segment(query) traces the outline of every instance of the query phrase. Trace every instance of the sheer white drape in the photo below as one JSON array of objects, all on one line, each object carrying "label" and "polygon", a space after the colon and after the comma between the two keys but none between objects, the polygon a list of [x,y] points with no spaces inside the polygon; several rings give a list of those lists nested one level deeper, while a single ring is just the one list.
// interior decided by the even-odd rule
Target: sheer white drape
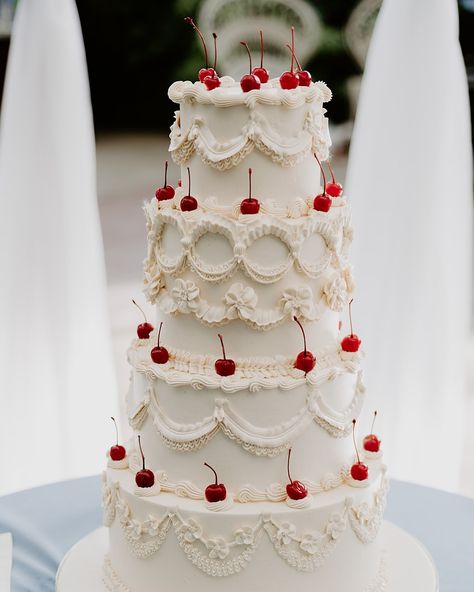
[{"label": "sheer white drape", "polygon": [[103,467],[104,458],[101,453],[113,434],[106,419],[115,409],[116,399],[106,302],[103,250],[96,197],[94,136],[85,56],[77,11],[73,0],[21,0],[15,17],[1,117],[0,150],[0,265],[2,286],[0,294],[0,493],[46,481],[60,479],[96,471]]},{"label": "sheer white drape", "polygon": [[465,70],[458,41],[458,16],[456,0],[385,0],[376,25],[366,66],[350,153],[346,192],[351,196],[356,233],[353,252],[357,281],[357,299],[353,310],[368,353],[366,363],[366,379],[371,397],[369,407],[379,406],[382,413],[379,429],[383,434],[391,471],[395,476],[453,490],[458,484],[463,437],[466,360],[466,343],[469,327],[472,272],[472,171],[469,104]]}]

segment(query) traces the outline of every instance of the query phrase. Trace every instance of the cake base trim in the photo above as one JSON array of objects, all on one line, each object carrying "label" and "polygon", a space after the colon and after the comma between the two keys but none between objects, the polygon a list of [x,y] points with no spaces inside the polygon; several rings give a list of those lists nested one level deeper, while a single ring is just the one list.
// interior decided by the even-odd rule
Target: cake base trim
[{"label": "cake base trim", "polygon": [[[315,530],[299,530],[286,516],[278,516],[263,512],[254,514],[254,523],[250,525],[247,517],[242,525],[229,533],[227,537],[211,535],[205,531],[198,511],[184,510],[159,502],[154,509],[147,510],[147,519],[141,521],[134,516],[126,496],[131,495],[118,483],[109,483],[106,479],[103,486],[104,522],[109,526],[117,522],[128,545],[131,554],[140,559],[146,559],[158,552],[170,530],[174,531],[179,546],[189,561],[205,573],[212,576],[228,576],[242,570],[251,559],[263,536],[267,535],[277,554],[291,567],[299,571],[310,572],[320,567],[332,553],[349,526],[362,543],[367,544],[374,540],[382,522],[388,488],[388,481],[382,469],[379,483],[371,496],[372,503],[356,503],[353,497],[342,498],[340,503],[331,508],[323,526]],[[312,512],[312,508],[297,512]],[[157,516],[153,510],[162,514]]]}]

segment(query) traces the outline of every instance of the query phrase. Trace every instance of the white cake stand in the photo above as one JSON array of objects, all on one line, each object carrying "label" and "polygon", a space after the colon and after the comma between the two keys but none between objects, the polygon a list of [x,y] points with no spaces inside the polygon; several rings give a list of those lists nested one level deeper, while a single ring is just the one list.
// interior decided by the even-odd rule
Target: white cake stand
[{"label": "white cake stand", "polygon": [[[387,586],[384,592],[439,592],[437,571],[430,555],[423,545],[415,538],[390,522],[385,521],[380,535],[384,542],[384,546],[387,550]],[[72,547],[63,559],[57,572],[56,587],[56,592],[108,592],[102,578],[102,570],[103,560],[108,548],[107,528],[100,528],[82,539]]]}]

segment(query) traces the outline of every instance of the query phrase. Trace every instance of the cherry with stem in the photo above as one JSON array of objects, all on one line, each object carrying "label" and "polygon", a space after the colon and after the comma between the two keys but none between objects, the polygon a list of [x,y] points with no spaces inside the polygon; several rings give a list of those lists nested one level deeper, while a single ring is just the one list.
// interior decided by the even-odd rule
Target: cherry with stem
[{"label": "cherry with stem", "polygon": [[352,465],[351,470],[351,475],[354,480],[359,481],[363,481],[367,479],[369,474],[368,466],[361,462],[356,441],[355,435],[355,431],[356,419],[352,419],[352,435],[354,447],[356,452],[357,462]]},{"label": "cherry with stem", "polygon": [[381,440],[373,433],[375,421],[377,416],[377,410],[375,410],[374,413],[371,428],[370,434],[365,437],[363,441],[363,446],[364,450],[369,452],[376,453],[380,452]]},{"label": "cherry with stem", "polygon": [[245,215],[252,214],[257,214],[260,209],[260,204],[257,198],[252,197],[252,170],[250,167],[248,170],[248,197],[243,200],[240,205],[240,209],[241,213]]},{"label": "cherry with stem", "polygon": [[114,461],[119,461],[124,459],[126,455],[126,448],[119,444],[118,429],[116,421],[114,417],[110,417],[114,424],[116,436],[116,444],[110,448],[109,453],[110,458]]},{"label": "cherry with stem", "polygon": [[258,77],[261,83],[266,83],[269,79],[269,74],[267,69],[263,67],[264,51],[263,33],[261,29],[259,32],[260,38],[260,66],[252,69],[251,73]]},{"label": "cherry with stem", "polygon": [[169,352],[164,346],[160,345],[160,340],[163,323],[164,322],[160,322],[159,331],[158,329],[157,345],[150,351],[151,358],[155,363],[160,364],[164,364],[168,362],[169,358]]},{"label": "cherry with stem", "polygon": [[182,211],[192,211],[197,209],[198,205],[197,199],[191,195],[191,176],[190,169],[191,168],[187,167],[188,183],[188,191],[187,195],[182,198],[180,203],[180,207]]},{"label": "cherry with stem", "polygon": [[134,299],[132,299],[132,303],[137,307],[142,314],[144,318],[144,323],[139,324],[137,327],[137,335],[139,339],[148,339],[151,333],[154,329],[153,325],[148,322],[145,314],[142,308],[138,305]]},{"label": "cherry with stem", "polygon": [[173,198],[175,194],[175,190],[172,186],[167,184],[168,161],[165,161],[164,183],[162,187],[158,188],[155,193],[155,197],[160,201],[168,200]]},{"label": "cherry with stem", "polygon": [[302,482],[297,480],[293,480],[290,473],[290,459],[292,450],[291,447],[288,451],[287,464],[287,471],[289,482],[290,483],[286,485],[286,489],[288,497],[293,500],[303,499],[308,495],[308,491],[306,487]]},{"label": "cherry with stem", "polygon": [[342,195],[343,191],[343,186],[336,181],[333,170],[329,161],[326,162],[328,166],[331,174],[332,180],[331,182],[327,184],[326,189],[327,193],[332,197],[338,197]]},{"label": "cherry with stem", "polygon": [[279,79],[280,85],[282,89],[289,90],[295,89],[299,85],[299,81],[298,76],[294,71],[295,42],[294,33],[294,25],[291,28],[291,59],[290,70],[282,73]]},{"label": "cherry with stem", "polygon": [[235,373],[236,367],[234,360],[227,358],[226,355],[224,343],[222,335],[218,333],[218,337],[220,341],[223,357],[216,360],[215,365],[215,369],[217,374],[224,377],[232,375]]},{"label": "cherry with stem", "polygon": [[205,497],[208,502],[213,503],[225,500],[227,493],[224,484],[218,484],[218,476],[216,470],[210,465],[206,462],[203,464],[210,469],[214,473],[215,481],[214,483],[207,486],[205,490]]},{"label": "cherry with stem", "polygon": [[250,50],[247,43],[241,40],[240,45],[244,46],[247,52],[249,60],[249,73],[243,76],[240,81],[240,85],[243,92],[248,92],[252,90],[256,90],[260,89],[261,83],[259,77],[254,74],[252,70],[252,58]]},{"label": "cherry with stem", "polygon": [[323,193],[319,194],[314,198],[313,203],[313,208],[318,211],[324,212],[328,212],[332,205],[332,201],[330,197],[326,191],[326,176],[324,170],[320,161],[316,153],[314,153],[314,157],[318,163],[323,179]]},{"label": "cherry with stem", "polygon": [[138,435],[138,440],[139,448],[142,460],[142,469],[136,473],[135,478],[136,485],[141,488],[148,488],[153,486],[155,482],[155,478],[154,474],[152,470],[146,468],[145,462],[145,458],[142,447],[141,442],[141,437],[142,436]]},{"label": "cherry with stem", "polygon": [[306,335],[302,324],[296,316],[293,316],[293,319],[299,326],[303,336],[304,350],[297,355],[294,366],[298,369],[304,371],[305,375],[313,369],[316,363],[316,358],[311,352],[307,350]]},{"label": "cherry with stem", "polygon": [[200,82],[204,82],[204,79],[208,76],[215,77],[216,75],[215,69],[209,68],[208,57],[208,52],[206,43],[204,37],[192,18],[190,17],[185,17],[185,22],[191,25],[196,33],[197,33],[201,42],[204,51],[205,61],[205,68],[200,68],[198,75]]},{"label": "cherry with stem", "polygon": [[361,341],[357,335],[353,333],[352,314],[352,307],[353,299],[351,299],[348,306],[349,307],[350,335],[347,335],[341,342],[341,347],[343,351],[350,353],[354,353],[358,351],[361,345]]},{"label": "cherry with stem", "polygon": [[306,70],[303,70],[299,61],[291,46],[287,43],[286,46],[290,51],[296,62],[298,70],[296,74],[298,78],[298,86],[310,86],[312,78],[310,72]]},{"label": "cherry with stem", "polygon": [[216,71],[217,63],[217,37],[216,33],[213,33],[214,51],[214,65],[212,69],[215,73],[212,75],[207,75],[203,78],[203,82],[208,90],[212,90],[220,86],[221,84],[220,78],[218,76]]}]

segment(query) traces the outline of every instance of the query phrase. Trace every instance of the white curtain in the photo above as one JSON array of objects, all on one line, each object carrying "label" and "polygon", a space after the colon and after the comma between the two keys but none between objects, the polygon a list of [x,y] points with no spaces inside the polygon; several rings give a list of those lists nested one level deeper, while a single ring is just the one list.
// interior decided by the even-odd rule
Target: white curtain
[{"label": "white curtain", "polygon": [[106,302],[104,262],[95,186],[95,155],[93,126],[84,48],[74,0],[20,0],[13,28],[1,117],[0,150],[0,493],[40,483],[94,472],[103,468],[106,448],[113,436],[109,415],[115,411],[116,398]]},{"label": "white curtain", "polygon": [[463,443],[466,352],[470,316],[472,269],[472,164],[468,94],[465,70],[458,40],[458,16],[456,0],[385,0],[377,21],[366,66],[351,146],[346,187],[354,210],[355,243],[353,251],[357,282],[357,298],[354,304],[355,318],[367,352],[366,379],[371,394],[369,410],[379,406],[381,415],[378,431],[383,437],[389,468],[394,476],[449,489],[457,489]]}]

